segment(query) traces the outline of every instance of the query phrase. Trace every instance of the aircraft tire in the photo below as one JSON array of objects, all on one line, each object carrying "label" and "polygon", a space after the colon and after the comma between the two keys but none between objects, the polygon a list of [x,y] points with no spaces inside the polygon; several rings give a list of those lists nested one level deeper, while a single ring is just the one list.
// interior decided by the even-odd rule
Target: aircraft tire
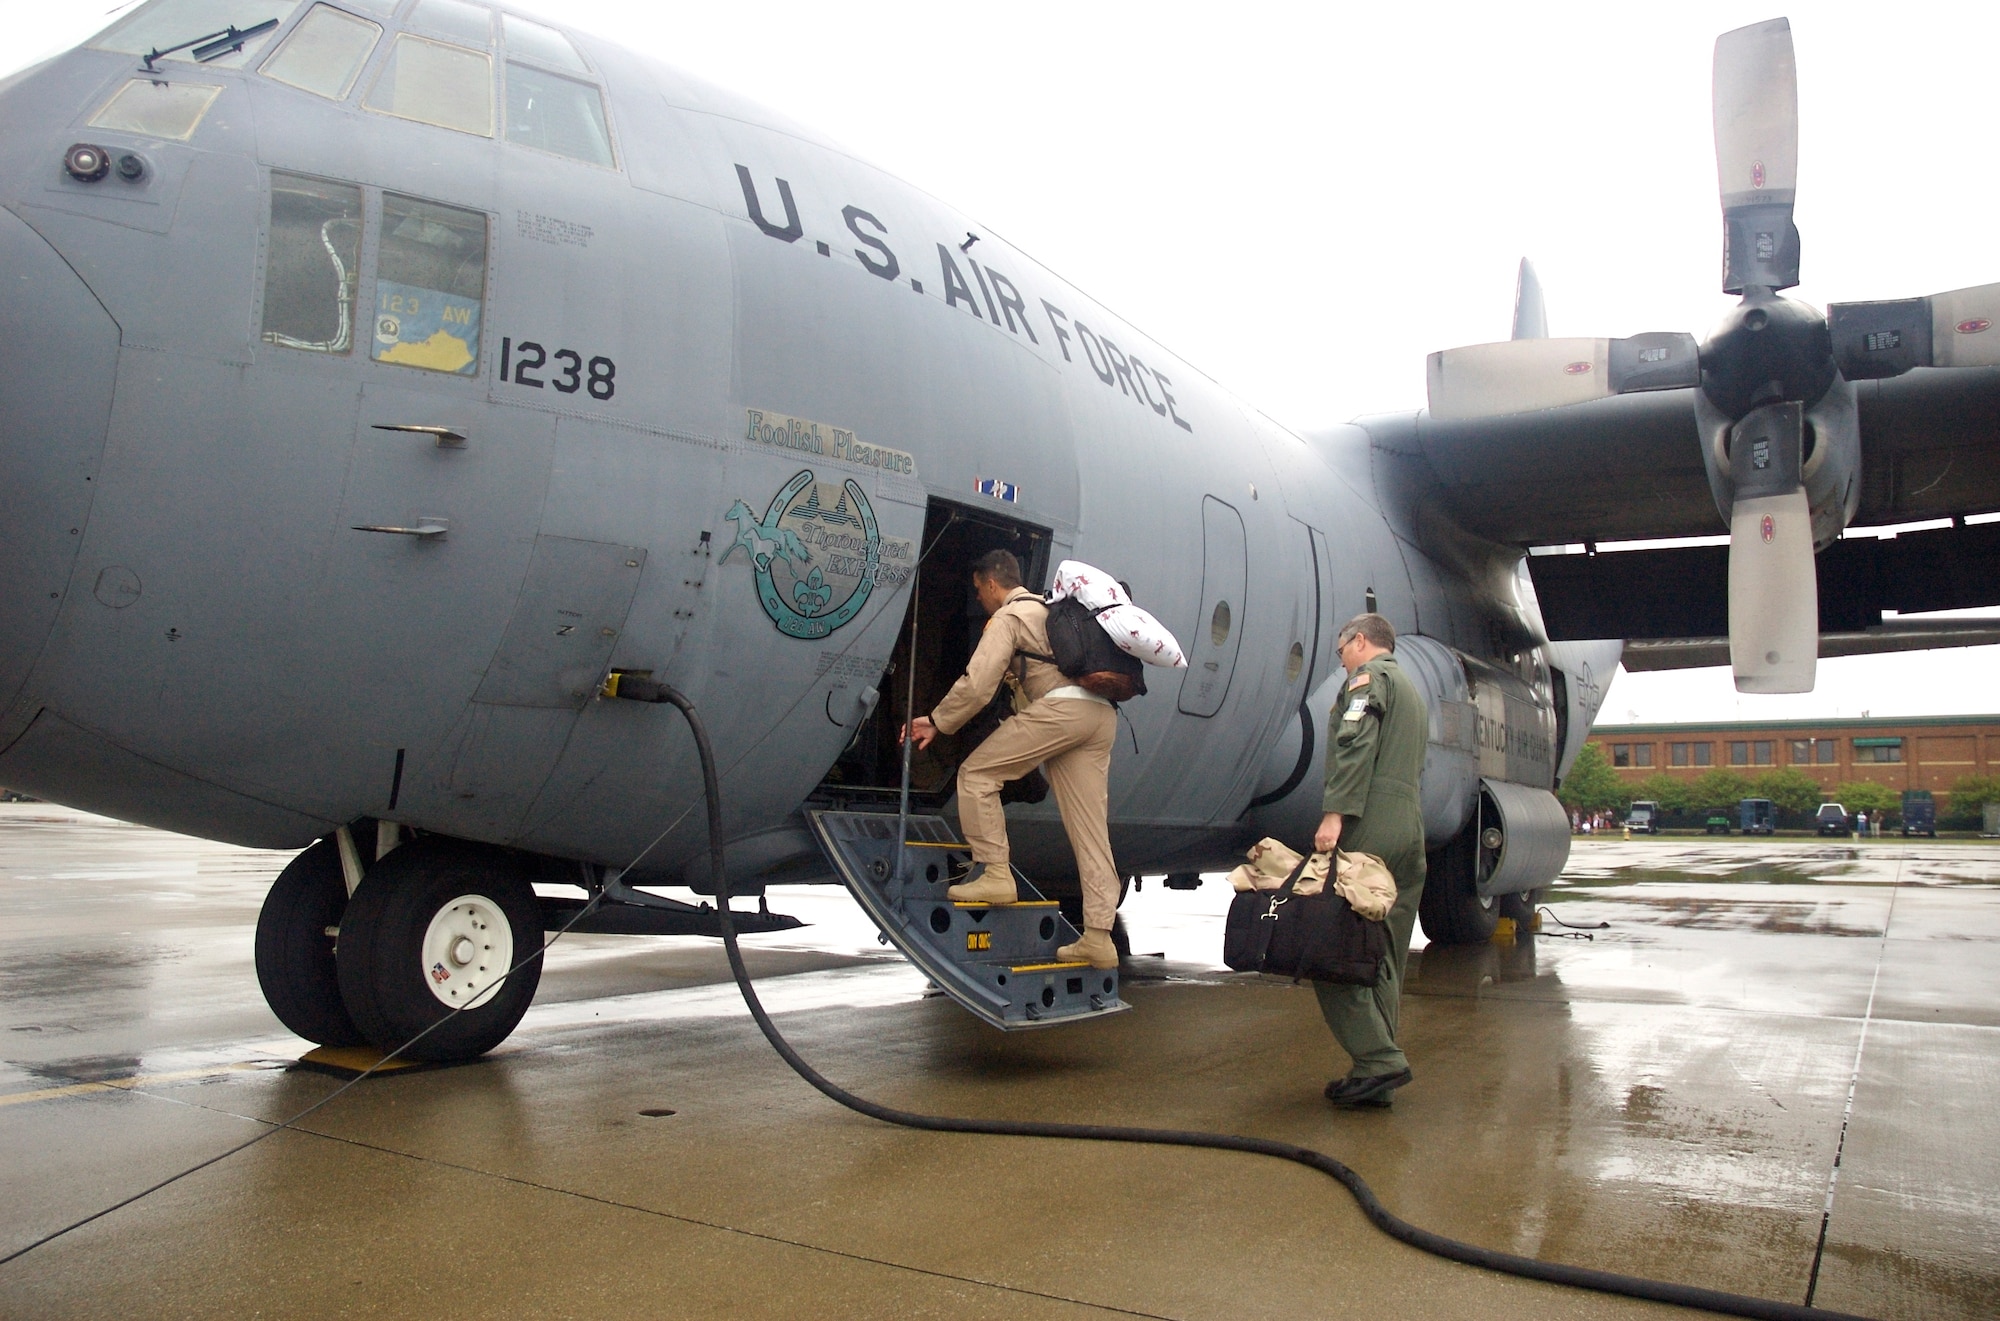
[{"label": "aircraft tire", "polygon": [[259,983],[270,1008],[287,1029],[309,1041],[328,1046],[359,1045],[367,1040],[346,1009],[339,984],[334,939],[325,934],[328,928],[340,926],[349,901],[337,850],[331,839],[320,840],[293,858],[276,878],[259,915],[253,952]]},{"label": "aircraft tire", "polygon": [[[539,904],[524,870],[504,851],[428,836],[398,848],[369,870],[347,907],[337,960],[341,995],[357,1026],[378,1049],[393,1051],[450,1016],[403,1053],[410,1060],[452,1062],[474,1059],[495,1047],[511,1033],[534,998],[542,960],[526,958],[542,945],[544,932]],[[488,995],[469,990],[471,1008],[457,1009],[432,991],[431,971],[443,974],[448,994],[461,985],[483,987],[491,973],[526,960]],[[454,959],[463,948],[466,960],[458,970],[446,969],[444,947]]]},{"label": "aircraft tire", "polygon": [[1469,823],[1460,834],[1443,847],[1426,855],[1426,881],[1419,903],[1419,918],[1428,941],[1442,945],[1474,945],[1490,940],[1501,914],[1501,899],[1478,896],[1475,881],[1476,850],[1475,823]]},{"label": "aircraft tire", "polygon": [[1500,896],[1499,916],[1510,918],[1526,927],[1532,923],[1541,899],[1541,889]]}]

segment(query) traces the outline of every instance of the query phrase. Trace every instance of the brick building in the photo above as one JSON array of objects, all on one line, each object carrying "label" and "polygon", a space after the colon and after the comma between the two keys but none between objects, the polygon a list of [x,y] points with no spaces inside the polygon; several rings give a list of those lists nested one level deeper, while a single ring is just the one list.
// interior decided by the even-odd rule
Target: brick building
[{"label": "brick building", "polygon": [[1927,789],[1940,793],[1965,776],[2000,774],[2000,715],[1596,726],[1590,738],[1621,778],[1633,782],[1662,772],[1691,779],[1718,767],[1753,775],[1779,766],[1799,769],[1827,786],[1850,781],[1874,781],[1894,790]]}]

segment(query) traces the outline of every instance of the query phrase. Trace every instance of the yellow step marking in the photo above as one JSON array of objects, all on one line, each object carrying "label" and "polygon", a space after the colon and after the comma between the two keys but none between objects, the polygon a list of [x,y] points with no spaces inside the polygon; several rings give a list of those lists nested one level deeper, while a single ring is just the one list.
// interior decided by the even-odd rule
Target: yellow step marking
[{"label": "yellow step marking", "polygon": [[1086,968],[1090,966],[1087,961],[1075,961],[1073,962],[1055,962],[1026,965],[1011,966],[1010,971],[1016,973],[1022,973],[1047,970],[1056,970],[1080,968]]},{"label": "yellow step marking", "polygon": [[1038,900],[1032,901],[1018,901],[1003,904],[991,901],[955,901],[954,906],[960,908],[1028,908],[1059,907],[1059,901]]},{"label": "yellow step marking", "polygon": [[905,848],[934,848],[958,850],[967,850],[970,846],[964,843],[945,843],[909,840],[905,844]]}]

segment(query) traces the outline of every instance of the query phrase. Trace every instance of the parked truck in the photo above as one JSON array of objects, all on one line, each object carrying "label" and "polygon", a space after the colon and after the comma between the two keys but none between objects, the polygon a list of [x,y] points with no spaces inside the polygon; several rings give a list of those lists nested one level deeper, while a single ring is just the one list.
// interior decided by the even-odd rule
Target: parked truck
[{"label": "parked truck", "polygon": [[1906,838],[1916,834],[1936,838],[1936,808],[1932,792],[1928,790],[1905,790],[1901,796],[1902,835]]},{"label": "parked truck", "polygon": [[1658,802],[1650,800],[1636,800],[1631,803],[1624,824],[1633,833],[1659,834],[1661,812]]},{"label": "parked truck", "polygon": [[1746,798],[1739,801],[1738,808],[1739,828],[1744,835],[1770,835],[1774,833],[1775,823],[1775,810],[1772,800],[1761,798]]}]

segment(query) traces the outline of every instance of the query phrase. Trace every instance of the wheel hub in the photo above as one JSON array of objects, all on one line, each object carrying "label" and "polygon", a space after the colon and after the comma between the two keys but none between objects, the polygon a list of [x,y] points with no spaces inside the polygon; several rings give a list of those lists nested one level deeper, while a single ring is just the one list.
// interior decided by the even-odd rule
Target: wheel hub
[{"label": "wheel hub", "polygon": [[431,920],[422,945],[422,966],[425,982],[438,1000],[451,1007],[473,1007],[488,1001],[499,989],[514,958],[510,921],[493,900],[483,895],[463,895],[447,903]]}]

